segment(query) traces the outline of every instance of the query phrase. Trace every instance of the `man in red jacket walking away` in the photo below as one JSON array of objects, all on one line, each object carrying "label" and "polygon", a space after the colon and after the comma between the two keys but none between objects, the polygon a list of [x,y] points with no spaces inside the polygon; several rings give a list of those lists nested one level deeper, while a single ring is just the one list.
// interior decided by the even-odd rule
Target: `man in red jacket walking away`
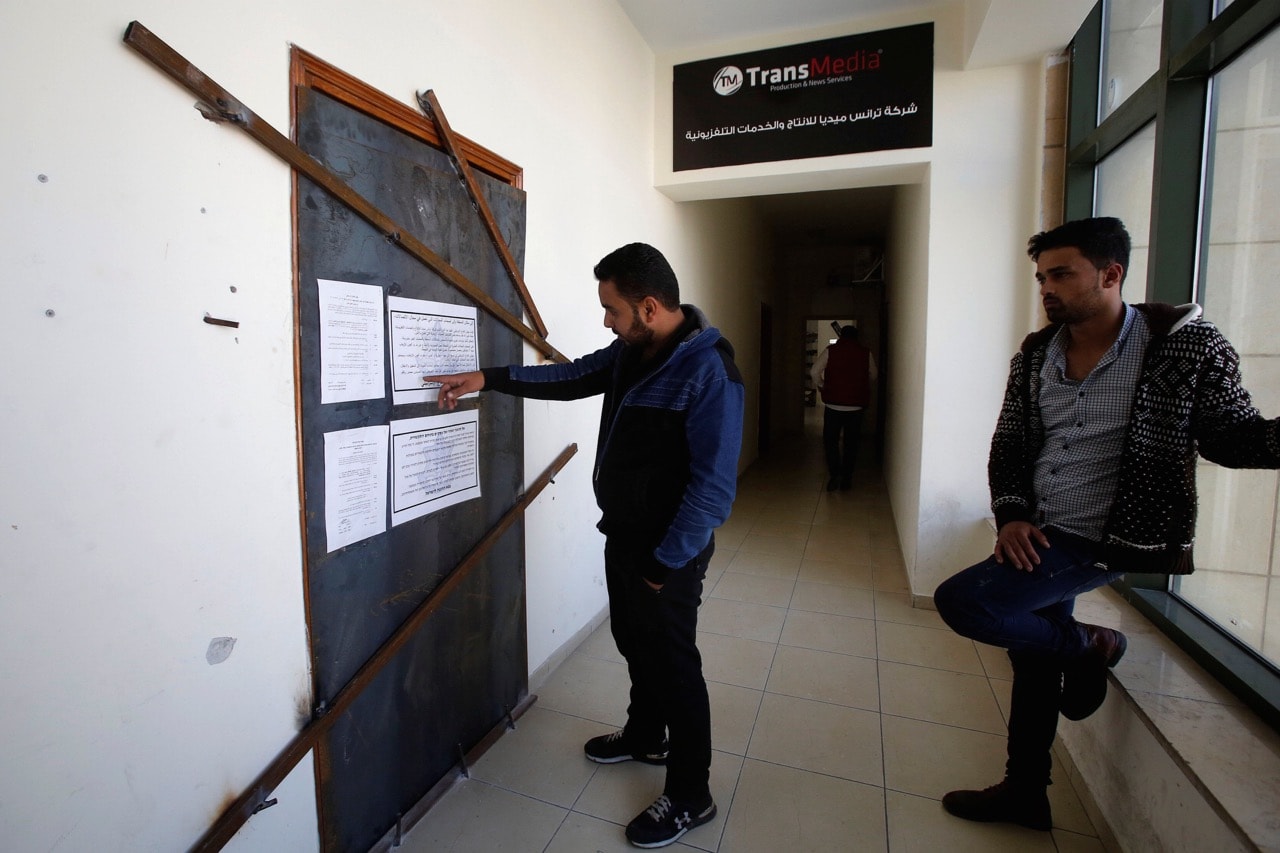
[{"label": "man in red jacket walking away", "polygon": [[858,341],[858,328],[852,324],[841,327],[839,339],[820,353],[812,368],[811,376],[821,395],[824,405],[823,441],[829,476],[826,491],[849,490],[857,456],[864,411],[871,399],[871,384],[876,378],[875,363],[869,350]]}]

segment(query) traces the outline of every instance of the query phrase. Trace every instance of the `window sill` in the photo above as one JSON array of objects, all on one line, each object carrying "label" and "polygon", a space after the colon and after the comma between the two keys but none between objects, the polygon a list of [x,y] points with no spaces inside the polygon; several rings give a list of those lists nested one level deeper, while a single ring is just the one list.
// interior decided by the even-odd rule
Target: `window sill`
[{"label": "window sill", "polygon": [[[1205,832],[1205,819],[1217,815],[1226,839],[1242,849],[1280,849],[1280,736],[1112,588],[1102,588],[1077,598],[1077,619],[1120,629],[1130,638],[1127,653],[1110,676],[1111,689],[1104,707],[1086,722],[1059,726],[1060,739],[1102,818],[1125,850],[1158,838],[1178,848],[1178,821],[1194,822],[1196,832]],[[1138,723],[1173,764],[1168,786],[1158,783],[1159,771],[1137,746],[1126,742],[1141,734]],[[1200,818],[1192,817],[1195,810],[1209,810]],[[1173,833],[1166,835],[1159,824],[1165,824]],[[1143,820],[1157,825],[1141,827]]]}]

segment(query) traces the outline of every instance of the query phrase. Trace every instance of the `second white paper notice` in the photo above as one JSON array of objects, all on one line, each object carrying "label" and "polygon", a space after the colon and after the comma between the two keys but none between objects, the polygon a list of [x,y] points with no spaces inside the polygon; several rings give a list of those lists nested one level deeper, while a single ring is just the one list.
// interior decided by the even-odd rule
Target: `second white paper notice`
[{"label": "second white paper notice", "polygon": [[390,425],[392,524],[397,525],[481,495],[478,470],[479,454],[478,410],[472,409],[435,416],[392,421]]}]

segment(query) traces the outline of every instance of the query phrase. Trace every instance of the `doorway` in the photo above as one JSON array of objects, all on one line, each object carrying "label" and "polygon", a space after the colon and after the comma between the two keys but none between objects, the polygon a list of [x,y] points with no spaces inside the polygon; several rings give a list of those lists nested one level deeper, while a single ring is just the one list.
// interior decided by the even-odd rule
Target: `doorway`
[{"label": "doorway", "polygon": [[858,329],[859,341],[872,352],[871,401],[863,418],[858,463],[859,468],[880,468],[884,457],[885,394],[888,363],[887,320],[887,307],[884,281],[860,281],[838,286],[849,288],[849,292],[838,297],[849,307],[846,313],[824,313],[805,317],[801,338],[803,345],[803,423],[805,432],[821,434],[823,419],[823,404],[812,375],[813,367],[820,354],[838,338],[841,326],[852,325]]},{"label": "doorway", "polygon": [[[360,429],[412,424],[419,435],[438,428],[435,404],[386,394],[394,379],[389,358],[378,363],[380,386],[358,399],[327,402],[322,391],[321,281],[341,281],[374,305],[368,310],[381,318],[392,297],[422,305],[465,306],[465,297],[321,188],[299,175],[295,196],[297,335],[305,581],[314,699],[306,716],[338,715],[315,746],[320,850],[368,850],[451,779],[449,774],[508,727],[528,697],[523,518],[509,525],[450,596],[398,647],[380,671],[357,682],[365,664],[448,578],[514,502],[523,481],[523,408],[516,399],[496,395],[477,408],[473,430],[457,446],[486,450],[474,470],[476,497],[387,523],[385,508],[374,530],[359,540],[331,545],[326,503],[344,487],[330,482],[347,476],[328,462],[326,443]],[[451,265],[473,282],[507,282],[492,242],[473,223],[476,211],[449,158],[432,140],[427,122],[341,71],[295,48],[295,127],[301,148],[330,168],[342,163],[345,181],[429,246],[449,247]],[[525,198],[514,163],[502,173],[492,167],[498,155],[486,151],[485,160],[466,155],[517,263],[524,257]],[[519,362],[522,344],[514,331],[496,324],[475,340],[479,364]],[[511,314],[522,310],[514,287],[489,288],[487,295]],[[341,713],[329,710],[351,689],[358,695]],[[385,431],[368,442],[388,441]]]}]

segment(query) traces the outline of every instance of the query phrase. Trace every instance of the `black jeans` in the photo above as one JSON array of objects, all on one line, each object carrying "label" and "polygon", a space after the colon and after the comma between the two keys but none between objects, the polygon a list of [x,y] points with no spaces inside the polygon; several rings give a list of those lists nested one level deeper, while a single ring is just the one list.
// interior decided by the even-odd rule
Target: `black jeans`
[{"label": "black jeans", "polygon": [[641,568],[652,563],[652,547],[627,544],[613,536],[605,542],[605,567],[612,632],[619,650],[627,662],[631,681],[630,698],[625,734],[629,741],[646,746],[660,744],[665,734],[670,739],[665,792],[672,800],[701,802],[709,797],[709,771],[711,759],[711,733],[709,699],[696,642],[697,613],[707,567],[714,550],[714,537],[700,555],[684,567],[672,571],[662,589],[656,592],[642,579]]},{"label": "black jeans", "polygon": [[[858,409],[854,411],[842,411],[824,407],[823,442],[829,476],[838,479],[845,484],[850,483],[856,463],[863,416],[865,409]],[[843,433],[843,450],[840,444]]]}]

